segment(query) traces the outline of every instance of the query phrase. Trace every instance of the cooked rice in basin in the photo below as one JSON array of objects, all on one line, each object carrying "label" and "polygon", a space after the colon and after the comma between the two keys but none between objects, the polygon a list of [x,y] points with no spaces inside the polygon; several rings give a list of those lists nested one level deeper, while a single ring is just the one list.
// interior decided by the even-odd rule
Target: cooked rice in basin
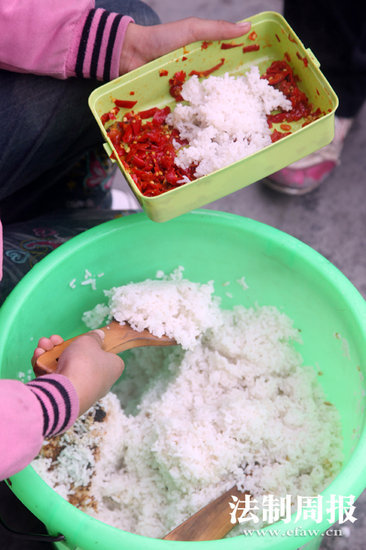
[{"label": "cooked rice in basin", "polygon": [[[124,354],[126,369],[121,379],[111,392],[78,420],[68,432],[44,445],[41,455],[33,462],[34,468],[59,494],[89,514],[113,526],[146,536],[160,538],[209,502],[236,484],[249,491],[254,498],[267,494],[278,496],[316,495],[324,489],[339,471],[342,463],[340,419],[336,408],[326,401],[315,368],[303,364],[301,356],[293,345],[301,342],[298,330],[287,316],[272,306],[245,308],[239,305],[230,310],[220,309],[220,301],[214,294],[214,283],[200,284],[186,280],[180,267],[170,277],[159,271],[157,279],[126,285],[106,292],[108,301],[85,313],[84,319],[90,328],[101,325],[111,316],[127,320],[138,329],[147,328],[153,333],[173,336],[182,345],[169,348],[140,348]],[[236,282],[245,290],[243,277]],[[236,526],[230,535],[239,532]]]}]

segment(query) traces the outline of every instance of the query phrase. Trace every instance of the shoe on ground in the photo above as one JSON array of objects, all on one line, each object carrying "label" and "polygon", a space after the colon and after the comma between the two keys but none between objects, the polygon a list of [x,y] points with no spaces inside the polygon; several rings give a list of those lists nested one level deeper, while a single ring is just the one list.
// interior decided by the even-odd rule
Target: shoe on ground
[{"label": "shoe on ground", "polygon": [[333,171],[340,163],[340,158],[345,138],[349,131],[353,121],[353,118],[347,118],[335,117],[335,128],[334,137],[331,143],[298,161],[273,174],[262,181],[269,187],[280,192],[293,195],[301,195],[310,192],[318,187]]}]

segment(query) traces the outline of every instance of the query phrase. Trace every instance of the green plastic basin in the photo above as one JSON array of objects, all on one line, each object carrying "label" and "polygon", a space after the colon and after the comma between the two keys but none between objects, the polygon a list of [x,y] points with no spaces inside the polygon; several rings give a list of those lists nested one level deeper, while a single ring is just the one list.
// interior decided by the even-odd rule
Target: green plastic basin
[{"label": "green plastic basin", "polygon": [[[246,305],[274,305],[291,317],[302,332],[303,343],[301,350],[305,363],[317,366],[324,373],[319,378],[329,401],[334,402],[341,414],[344,442],[344,468],[323,494],[325,500],[332,494],[358,497],[365,487],[365,466],[366,446],[365,413],[366,334],[365,330],[366,306],[363,298],[345,276],[320,254],[291,236],[261,223],[231,214],[199,210],[162,224],[154,223],[143,213],[120,218],[91,229],[58,248],[33,268],[8,297],[0,311],[0,377],[17,378],[30,367],[30,359],[38,337],[56,332],[67,338],[85,330],[81,321],[82,313],[103,299],[103,289],[155,276],[157,270],[162,269],[168,272],[180,265],[185,266],[185,276],[194,281],[205,282],[214,278],[218,294],[222,295],[224,308],[239,303]],[[192,547],[210,550],[224,548],[229,550],[256,549],[295,549],[306,543],[312,537],[287,536],[288,531],[299,525],[294,518],[290,524],[276,523],[284,536],[270,537],[246,537],[242,535],[223,541],[191,543],[165,541],[137,536],[109,526],[78,510],[59,496],[29,466],[11,478],[11,488],[19,498],[47,527],[51,534],[62,533],[67,539],[59,548],[90,550],[154,550]],[[236,280],[244,276],[249,288],[245,291],[238,285],[230,285],[233,298],[226,297],[223,282]],[[311,519],[301,521],[302,529],[317,529],[324,531],[331,526],[325,514],[322,523],[315,524]],[[86,268],[93,274],[105,274],[97,280],[96,291],[89,285],[81,285]],[[77,285],[73,290],[69,283],[75,279]]]}]

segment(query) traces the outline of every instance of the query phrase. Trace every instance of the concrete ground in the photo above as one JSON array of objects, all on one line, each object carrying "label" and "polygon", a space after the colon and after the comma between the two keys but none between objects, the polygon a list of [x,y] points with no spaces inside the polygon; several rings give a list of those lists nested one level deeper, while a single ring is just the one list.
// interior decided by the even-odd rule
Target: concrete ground
[{"label": "concrete ground", "polygon": [[[230,212],[255,219],[280,229],[298,238],[308,244],[326,257],[344,273],[365,297],[366,295],[366,256],[365,252],[366,214],[364,205],[366,164],[366,106],[355,121],[345,144],[340,165],[332,175],[316,191],[301,197],[291,197],[279,194],[268,189],[259,182],[211,204],[206,208]],[[282,12],[282,0],[146,0],[165,22],[193,15],[210,18],[224,18],[234,22],[262,11],[271,10]],[[357,520],[353,525],[349,522],[339,527],[343,529],[343,536],[325,536],[321,545],[321,550],[364,550],[366,546],[366,491],[357,500],[354,514]],[[26,542],[7,536],[0,528],[0,547],[9,550],[42,550],[51,549],[52,545],[35,542]],[[31,515],[25,516],[22,505],[8,497],[9,516],[14,517],[18,514],[22,518],[20,524],[13,527],[33,532],[39,529],[37,522]],[[9,490],[1,483],[0,488],[0,501],[5,501]],[[123,181],[119,180],[116,186],[125,189]]]}]

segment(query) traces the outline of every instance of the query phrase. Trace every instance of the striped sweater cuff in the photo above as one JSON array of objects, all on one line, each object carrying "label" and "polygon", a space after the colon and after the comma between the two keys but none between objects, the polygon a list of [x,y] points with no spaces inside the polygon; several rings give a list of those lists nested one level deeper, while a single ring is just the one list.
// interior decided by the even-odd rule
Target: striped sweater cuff
[{"label": "striped sweater cuff", "polygon": [[68,378],[58,373],[53,375],[44,375],[26,384],[34,394],[40,403],[43,415],[43,434],[44,438],[53,436],[67,430],[75,421],[78,415],[79,407],[79,402],[76,390]]},{"label": "striped sweater cuff", "polygon": [[129,23],[134,21],[131,17],[112,12],[100,8],[90,10],[80,22],[76,34],[74,44],[70,51],[66,64],[66,77],[75,76],[81,78],[93,78],[98,80],[107,81],[111,80],[119,76],[119,69],[120,57],[127,27]]}]

